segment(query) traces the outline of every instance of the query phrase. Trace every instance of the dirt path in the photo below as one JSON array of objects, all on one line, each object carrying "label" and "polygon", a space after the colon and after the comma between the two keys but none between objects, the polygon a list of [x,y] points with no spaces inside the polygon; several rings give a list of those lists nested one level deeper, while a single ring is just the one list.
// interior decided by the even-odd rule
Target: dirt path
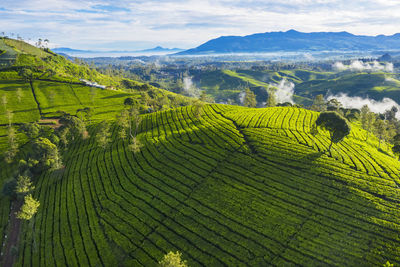
[{"label": "dirt path", "polygon": [[6,267],[12,267],[16,259],[16,255],[13,255],[12,250],[13,245],[17,248],[20,231],[21,224],[21,220],[16,218],[15,212],[19,211],[19,210],[22,205],[22,201],[14,201],[12,204],[10,218],[10,229],[7,238],[4,254],[1,266]]}]

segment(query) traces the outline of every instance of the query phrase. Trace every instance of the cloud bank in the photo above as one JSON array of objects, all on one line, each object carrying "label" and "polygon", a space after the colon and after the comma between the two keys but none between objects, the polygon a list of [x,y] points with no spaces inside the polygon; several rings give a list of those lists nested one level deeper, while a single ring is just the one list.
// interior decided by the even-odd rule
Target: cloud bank
[{"label": "cloud bank", "polygon": [[383,63],[376,61],[369,62],[365,62],[357,60],[353,60],[349,65],[345,65],[341,62],[335,62],[332,66],[332,68],[336,71],[342,71],[346,70],[355,71],[379,72],[379,71],[386,72],[393,72],[394,67],[392,63]]},{"label": "cloud bank", "polygon": [[[368,98],[364,98],[357,96],[355,96],[351,97],[346,94],[343,93],[336,95],[329,95],[327,98],[328,101],[334,98],[338,100],[342,104],[344,108],[352,108],[361,109],[363,105],[368,105],[368,106],[372,112],[377,113],[383,113],[388,110],[389,110],[394,106],[400,110],[400,105],[396,103],[393,99],[389,98],[384,98],[380,101]],[[400,119],[400,112],[397,112],[396,117],[398,119]]]},{"label": "cloud bank", "polygon": [[171,47],[192,48],[210,39],[225,35],[245,35],[253,33],[271,31],[284,31],[294,28],[300,31],[348,31],[355,34],[375,35],[380,34],[390,35],[399,31],[400,19],[400,2],[396,0],[356,0],[352,1],[338,0],[289,0],[285,1],[265,0],[162,0],[134,0],[96,0],[90,1],[68,0],[16,0],[12,1],[0,1],[0,28],[7,32],[19,33],[22,37],[36,39],[40,37],[50,39],[53,43],[63,46],[85,49],[123,49],[130,50],[146,48],[156,45]]}]

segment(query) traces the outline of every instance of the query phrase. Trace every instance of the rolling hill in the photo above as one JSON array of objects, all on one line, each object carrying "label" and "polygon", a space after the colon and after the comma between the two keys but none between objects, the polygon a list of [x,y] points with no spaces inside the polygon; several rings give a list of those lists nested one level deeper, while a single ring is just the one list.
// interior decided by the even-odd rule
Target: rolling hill
[{"label": "rolling hill", "polygon": [[[205,104],[198,113],[195,106],[188,105],[191,100],[151,87],[152,99],[157,102],[179,100],[177,105],[162,105],[162,111],[141,114],[142,121],[138,129],[138,138],[143,146],[135,153],[130,150],[128,141],[120,139],[115,117],[124,107],[123,102],[127,96],[139,100],[143,97],[140,91],[124,88],[121,78],[103,75],[82,65],[76,65],[59,56],[16,42],[10,51],[16,52],[15,60],[0,71],[0,97],[6,95],[7,103],[0,107],[0,152],[6,147],[6,110],[12,110],[14,115],[12,123],[16,126],[23,122],[56,123],[62,111],[76,115],[77,110],[86,107],[94,108],[93,119],[86,125],[90,136],[86,139],[76,138],[62,154],[64,168],[56,171],[46,171],[34,177],[35,188],[33,196],[41,202],[38,211],[32,220],[22,222],[22,230],[13,251],[17,257],[15,266],[154,266],[169,251],[180,251],[190,266],[326,266],[381,266],[387,261],[400,265],[400,201],[400,162],[393,156],[390,145],[385,143],[378,149],[378,139],[372,136],[365,142],[366,132],[353,124],[351,134],[340,143],[334,145],[331,154],[326,151],[329,145],[328,134],[322,130],[315,138],[309,132],[318,116],[317,112],[291,107],[283,107],[252,109],[229,105]],[[330,74],[296,70],[272,73],[268,79],[279,81],[283,76],[297,85],[317,79],[335,79]],[[251,71],[224,72],[224,80],[240,84],[246,82],[262,86],[264,73]],[[12,205],[9,197],[0,195],[0,244],[6,241],[11,226],[8,219]],[[111,122],[111,142],[106,148],[100,147],[96,138],[102,120]],[[0,187],[18,171],[18,161],[8,164],[0,160]],[[87,86],[78,80],[85,77],[117,88],[107,90]],[[28,154],[30,147],[25,145],[26,137],[20,134],[20,159]],[[39,74],[28,81],[20,75],[20,69],[32,69]]]},{"label": "rolling hill", "polygon": [[[174,101],[178,103],[189,103],[190,99],[151,86],[145,91],[136,89],[144,84],[117,76],[108,76],[100,73],[84,64],[76,64],[46,49],[39,49],[22,41],[0,37],[0,49],[4,49],[5,53],[0,57],[0,97],[2,102],[0,109],[0,150],[5,148],[6,126],[8,125],[7,110],[13,113],[12,123],[16,125],[27,122],[58,118],[63,111],[75,115],[78,109],[89,107],[93,109],[93,122],[112,119],[123,109],[123,102],[128,96],[141,101],[144,93],[149,93],[152,99],[167,97],[169,102]],[[89,85],[82,80],[88,80],[104,86],[107,90]],[[20,74],[24,71],[28,71],[29,75]],[[4,97],[7,104],[2,103]]]},{"label": "rolling hill", "polygon": [[[326,133],[321,133],[315,141],[308,131],[319,113],[297,108],[252,109],[222,105],[206,105],[200,118],[195,117],[191,106],[144,115],[138,136],[144,145],[140,152],[134,153],[127,149],[127,144],[117,137],[117,127],[113,127],[113,143],[106,149],[99,148],[93,138],[76,142],[63,155],[66,168],[60,172],[46,173],[38,177],[35,194],[42,204],[34,221],[24,224],[17,266],[114,266],[155,266],[166,252],[180,250],[190,266],[232,266],[301,265],[378,266],[388,261],[400,264],[399,227],[400,204],[398,198],[400,181],[399,162],[386,154],[377,151],[373,139],[369,145],[364,142],[365,132],[354,126],[350,137],[335,147],[331,155],[325,152],[329,143]],[[94,124],[89,130],[92,137],[97,129]]]},{"label": "rolling hill", "polygon": [[312,103],[312,99],[318,94],[329,95],[337,95],[343,93],[349,96],[353,96],[368,97],[379,101],[385,98],[390,98],[400,104],[400,82],[398,73],[370,72],[353,72],[349,71],[333,72],[320,72],[301,69],[273,71],[275,70],[259,70],[238,69],[234,70],[191,71],[193,80],[199,88],[215,98],[216,102],[225,102],[229,99],[237,100],[240,94],[248,85],[256,95],[258,103],[266,102],[268,95],[266,88],[271,87],[276,88],[283,79],[294,84],[294,102],[308,106]]}]

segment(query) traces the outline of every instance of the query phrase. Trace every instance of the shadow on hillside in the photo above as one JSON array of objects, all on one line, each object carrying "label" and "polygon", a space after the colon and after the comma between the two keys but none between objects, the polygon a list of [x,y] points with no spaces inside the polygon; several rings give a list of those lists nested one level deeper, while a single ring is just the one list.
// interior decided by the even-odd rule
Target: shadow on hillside
[{"label": "shadow on hillside", "polygon": [[325,154],[325,152],[319,151],[320,152],[315,152],[308,154],[301,158],[303,162],[312,162],[319,158],[320,157]]},{"label": "shadow on hillside", "polygon": [[118,98],[132,96],[132,94],[124,93],[119,94],[108,96],[100,98],[102,99],[107,99]]}]

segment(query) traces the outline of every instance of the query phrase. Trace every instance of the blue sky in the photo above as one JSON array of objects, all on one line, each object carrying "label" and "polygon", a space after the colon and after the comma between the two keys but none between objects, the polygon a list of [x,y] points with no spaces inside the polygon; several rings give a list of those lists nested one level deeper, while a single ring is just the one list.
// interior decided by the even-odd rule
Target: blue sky
[{"label": "blue sky", "polygon": [[308,32],[315,31],[346,31],[356,34],[372,35],[383,34],[389,35],[400,32],[400,0],[287,0],[283,1],[233,0],[229,1],[225,0],[202,1],[196,0],[167,0],[163,1],[145,0],[130,1],[124,0],[107,1],[51,0],[0,0],[0,32],[20,34],[23,38],[34,40],[40,37],[49,39],[53,46],[102,50],[134,50],[157,46],[188,48],[194,47],[210,39],[225,35],[246,35],[259,32],[284,31],[291,29]]}]

